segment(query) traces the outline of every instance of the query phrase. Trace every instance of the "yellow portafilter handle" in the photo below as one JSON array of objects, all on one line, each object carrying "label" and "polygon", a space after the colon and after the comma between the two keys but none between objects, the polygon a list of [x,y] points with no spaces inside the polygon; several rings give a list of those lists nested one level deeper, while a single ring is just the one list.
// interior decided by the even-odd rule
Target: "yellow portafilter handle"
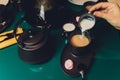
[{"label": "yellow portafilter handle", "polygon": [[[13,38],[11,38],[0,43],[0,49],[2,49],[6,47],[10,46],[18,42],[16,40],[13,36]],[[4,35],[8,34],[13,33],[14,30],[12,30],[10,31],[4,32],[0,34],[0,36],[2,35]],[[22,28],[17,28],[17,30],[16,34],[20,34],[24,32],[23,31]],[[4,40],[2,39],[7,38],[7,36],[4,36],[0,37],[0,41],[1,40]],[[18,38],[20,36],[15,36]]]}]

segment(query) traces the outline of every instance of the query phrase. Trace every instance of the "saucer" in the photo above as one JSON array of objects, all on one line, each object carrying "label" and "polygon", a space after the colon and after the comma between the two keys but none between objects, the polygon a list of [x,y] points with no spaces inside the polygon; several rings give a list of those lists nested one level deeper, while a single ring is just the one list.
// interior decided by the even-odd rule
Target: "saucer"
[{"label": "saucer", "polygon": [[97,2],[99,0],[67,0],[71,3],[77,5],[82,5],[87,2],[90,1]]}]

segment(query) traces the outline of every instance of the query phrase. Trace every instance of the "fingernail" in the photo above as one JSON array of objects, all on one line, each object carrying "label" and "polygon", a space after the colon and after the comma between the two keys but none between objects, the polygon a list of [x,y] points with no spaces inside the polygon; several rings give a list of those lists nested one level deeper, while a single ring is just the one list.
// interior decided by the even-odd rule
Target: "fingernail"
[{"label": "fingernail", "polygon": [[94,12],[93,15],[96,15],[96,12]]},{"label": "fingernail", "polygon": [[87,13],[92,13],[90,11]]}]

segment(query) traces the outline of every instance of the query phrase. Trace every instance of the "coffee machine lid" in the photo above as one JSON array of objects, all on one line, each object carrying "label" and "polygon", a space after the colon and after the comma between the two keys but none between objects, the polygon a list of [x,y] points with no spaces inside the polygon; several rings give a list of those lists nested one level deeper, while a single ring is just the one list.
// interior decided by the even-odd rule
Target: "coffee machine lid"
[{"label": "coffee machine lid", "polygon": [[29,38],[24,42],[26,45],[32,45],[36,44],[41,41],[42,37],[43,39],[43,34],[39,32],[38,35],[31,34],[27,37]]},{"label": "coffee machine lid", "polygon": [[[24,45],[31,46],[34,45],[40,42],[40,41],[42,41],[43,38],[44,38],[44,35],[43,32],[39,31],[39,32],[36,30],[33,29],[33,30],[29,30],[24,33],[23,33],[23,35],[20,37],[21,39],[19,39],[23,41]],[[24,41],[23,40],[24,40]]]},{"label": "coffee machine lid", "polygon": [[[21,49],[25,50],[30,51],[36,50],[43,46],[46,42],[47,40],[47,38],[46,33],[45,35],[43,31],[31,29],[31,30],[24,31],[23,34],[19,35],[21,36],[19,37],[17,43],[18,41],[18,45]],[[39,32],[38,33],[38,31],[39,31]]]},{"label": "coffee machine lid", "polygon": [[[44,32],[42,32],[38,30],[30,29],[31,30],[24,31],[23,34],[19,35],[21,36],[19,37],[17,43],[18,41],[18,46],[21,48],[25,50],[34,50],[38,49],[38,45],[39,47],[42,46],[41,43],[42,45],[42,41],[43,43],[45,38],[43,33]],[[39,31],[39,32],[38,33],[38,31]],[[39,45],[40,45],[40,46],[39,46]]]}]

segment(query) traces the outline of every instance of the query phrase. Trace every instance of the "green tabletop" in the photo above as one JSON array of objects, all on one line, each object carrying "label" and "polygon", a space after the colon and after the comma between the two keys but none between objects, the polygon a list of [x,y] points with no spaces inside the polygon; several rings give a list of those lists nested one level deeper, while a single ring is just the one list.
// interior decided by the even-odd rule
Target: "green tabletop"
[{"label": "green tabletop", "polygon": [[[79,80],[82,78],[80,77],[74,78],[69,76],[65,74],[61,68],[60,63],[60,59],[62,51],[65,45],[64,40],[60,37],[59,36],[61,36],[61,33],[58,33],[58,30],[55,30],[55,32],[58,37],[59,45],[56,49],[57,51],[51,60],[43,64],[33,65],[27,63],[21,60],[18,55],[17,46],[16,44],[12,46],[8,47],[4,49],[0,50],[0,80]],[[94,62],[91,68],[90,69],[89,73],[87,75],[87,80],[119,80],[120,78],[119,73],[120,75],[120,50],[119,52],[120,45],[116,45],[119,44],[120,44],[119,40],[120,39],[113,36],[111,37],[116,40],[113,42],[109,41],[101,48],[97,50]]]},{"label": "green tabletop", "polygon": [[[0,80],[81,80],[81,77],[74,77],[76,78],[71,77],[63,72],[63,71],[60,64],[60,59],[62,52],[63,49],[65,45],[64,40],[61,36],[61,32],[58,32],[60,31],[56,29],[54,30],[53,31],[55,36],[58,37],[55,39],[59,42],[57,47],[56,48],[57,51],[56,52],[52,59],[45,63],[35,65],[29,64],[21,60],[18,55],[18,48],[17,44],[16,44],[0,50]],[[97,49],[95,57],[94,62],[89,71],[87,74],[87,80],[120,80],[120,36],[118,35],[118,31],[112,27],[106,27],[104,30],[106,31],[101,31],[101,34],[98,34],[98,39],[100,39],[100,42],[102,46]],[[25,21],[21,24],[21,26],[25,25],[23,26],[29,27],[29,26]],[[19,17],[23,17],[21,16],[20,16],[16,18],[19,19]],[[104,34],[106,35],[102,36],[100,36]],[[97,24],[100,25],[101,23]],[[106,26],[101,26],[104,27]]]}]

